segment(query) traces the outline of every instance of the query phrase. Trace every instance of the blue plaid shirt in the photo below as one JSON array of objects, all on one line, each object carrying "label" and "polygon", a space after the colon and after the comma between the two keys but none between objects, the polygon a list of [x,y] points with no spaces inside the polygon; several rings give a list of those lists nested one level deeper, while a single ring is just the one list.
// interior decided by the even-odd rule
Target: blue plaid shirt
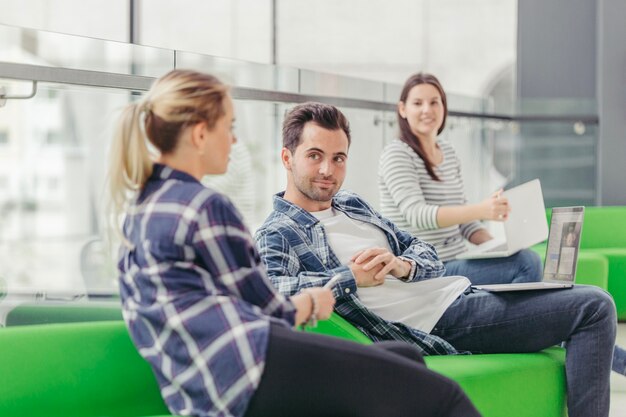
[{"label": "blue plaid shirt", "polygon": [[268,279],[251,236],[243,224],[240,215],[226,197],[203,186],[190,175],[156,163],[153,172],[125,221],[124,234],[134,248],[122,245],[119,262],[120,286],[124,317],[133,340],[140,353],[151,364],[161,389],[161,393],[171,412],[180,415],[207,416],[242,416],[261,379],[268,340],[270,320],[289,326],[294,325],[295,313],[294,305],[277,292]]},{"label": "blue plaid shirt", "polygon": [[[440,338],[409,327],[399,322],[388,322],[367,309],[358,298],[355,279],[349,267],[341,264],[329,245],[322,224],[310,213],[282,198],[283,192],[274,196],[274,210],[255,235],[261,256],[267,267],[271,281],[283,295],[292,295],[304,288],[324,285],[334,274],[341,274],[341,278],[333,290],[337,301],[335,307],[336,312],[357,327],[373,340],[401,340],[414,344],[426,355],[459,354],[448,342]],[[438,258],[434,247],[400,230],[391,222],[384,218],[356,194],[341,190],[332,200],[332,206],[353,219],[374,225],[383,231],[394,254],[415,262],[409,281],[416,281],[439,277],[444,273],[444,266]]]}]

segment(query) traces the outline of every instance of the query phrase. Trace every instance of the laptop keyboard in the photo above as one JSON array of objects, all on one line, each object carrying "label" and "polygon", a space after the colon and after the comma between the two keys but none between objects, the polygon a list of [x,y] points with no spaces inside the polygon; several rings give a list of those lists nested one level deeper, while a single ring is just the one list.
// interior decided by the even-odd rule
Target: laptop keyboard
[{"label": "laptop keyboard", "polygon": [[487,250],[484,251],[486,252],[497,252],[504,251],[508,249],[507,243],[506,242],[501,244]]}]

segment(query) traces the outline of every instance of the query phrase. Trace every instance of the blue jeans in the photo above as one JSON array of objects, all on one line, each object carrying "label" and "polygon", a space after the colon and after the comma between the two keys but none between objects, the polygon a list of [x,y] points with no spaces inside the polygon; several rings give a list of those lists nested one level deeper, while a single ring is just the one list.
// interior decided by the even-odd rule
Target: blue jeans
[{"label": "blue jeans", "polygon": [[[563,342],[566,349],[566,368],[568,412],[570,417],[607,417],[609,412],[609,380],[617,325],[615,307],[610,295],[597,287],[580,285],[570,289],[492,293],[477,291],[461,295],[446,311],[431,333],[445,339],[458,349],[479,353],[503,353],[534,352]],[[623,363],[626,356],[624,350],[617,348],[615,353]]]},{"label": "blue jeans", "polygon": [[472,283],[476,285],[485,284],[496,284],[518,282],[526,282],[541,281],[543,274],[543,267],[540,257],[534,252],[528,249],[524,249],[511,256],[502,258],[477,259],[469,260],[453,260],[445,262],[446,271],[444,276],[461,275],[469,278]]}]

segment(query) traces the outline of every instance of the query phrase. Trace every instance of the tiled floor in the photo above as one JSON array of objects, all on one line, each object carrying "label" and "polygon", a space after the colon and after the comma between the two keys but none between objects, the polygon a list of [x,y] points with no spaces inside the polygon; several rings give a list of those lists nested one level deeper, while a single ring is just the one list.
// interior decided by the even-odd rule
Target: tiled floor
[{"label": "tiled floor", "polygon": [[[611,374],[611,408],[610,417],[626,417],[626,377],[613,373]],[[617,344],[622,346],[626,346],[626,323],[621,323],[618,325]]]}]

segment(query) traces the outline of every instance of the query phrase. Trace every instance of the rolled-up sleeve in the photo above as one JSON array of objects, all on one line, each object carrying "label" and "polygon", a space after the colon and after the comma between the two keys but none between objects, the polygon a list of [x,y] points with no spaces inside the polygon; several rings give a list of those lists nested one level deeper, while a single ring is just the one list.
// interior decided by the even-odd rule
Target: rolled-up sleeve
[{"label": "rolled-up sleeve", "polygon": [[342,277],[333,289],[333,294],[338,298],[356,292],[357,288],[355,279],[349,267],[343,266],[322,271],[303,271],[299,258],[295,250],[286,238],[277,230],[267,228],[257,231],[255,237],[261,257],[267,268],[268,275],[271,281],[281,294],[289,296],[296,294],[305,288],[320,287],[330,280],[334,275],[338,274]]}]

